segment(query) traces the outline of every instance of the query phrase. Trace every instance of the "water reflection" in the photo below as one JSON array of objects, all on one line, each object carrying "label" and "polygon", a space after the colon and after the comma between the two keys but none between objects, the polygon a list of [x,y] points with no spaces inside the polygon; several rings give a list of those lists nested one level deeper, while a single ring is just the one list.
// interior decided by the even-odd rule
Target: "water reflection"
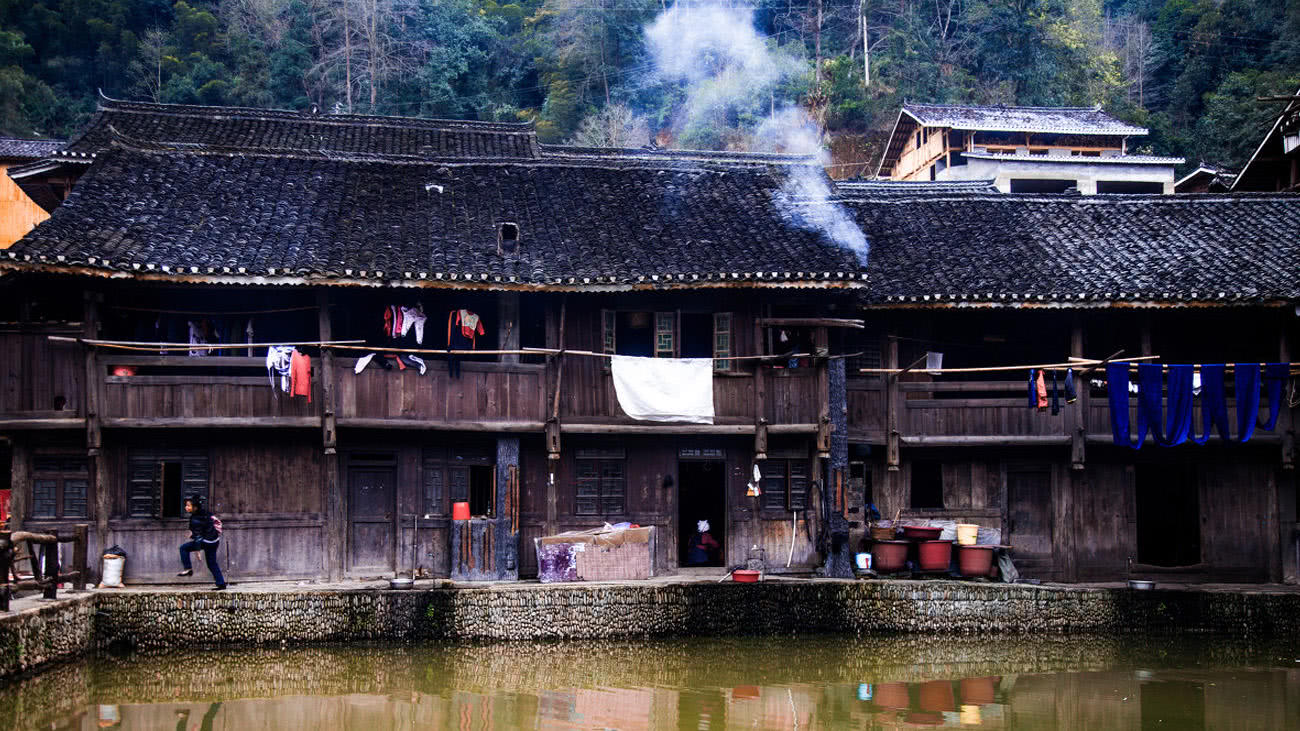
[{"label": "water reflection", "polygon": [[376,731],[404,729],[739,729],[902,728],[1275,729],[1300,727],[1300,655],[1295,642],[1253,643],[1215,639],[1135,641],[1127,638],[1011,639],[817,637],[720,639],[607,643],[498,644],[436,648],[386,647],[317,648],[289,651],[219,651],[160,657],[103,657],[0,689],[0,729],[153,729],[204,731],[319,728]]}]

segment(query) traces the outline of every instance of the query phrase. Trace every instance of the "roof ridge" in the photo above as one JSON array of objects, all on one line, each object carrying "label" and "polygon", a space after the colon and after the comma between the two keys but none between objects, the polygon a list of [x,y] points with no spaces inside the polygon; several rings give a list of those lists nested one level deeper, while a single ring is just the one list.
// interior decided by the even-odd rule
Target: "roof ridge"
[{"label": "roof ridge", "polygon": [[114,99],[101,94],[99,111],[113,111],[127,113],[146,113],[179,116],[235,117],[246,116],[263,119],[276,119],[309,123],[342,124],[364,122],[406,127],[413,126],[462,126],[469,129],[479,129],[522,134],[534,132],[533,122],[496,122],[383,115],[345,114],[318,114],[297,110],[270,109],[251,107],[172,104],[153,102],[144,102]]},{"label": "roof ridge", "polygon": [[1042,106],[1020,105],[982,104],[953,104],[931,103],[905,102],[904,107],[916,107],[920,106],[956,109],[1011,109],[1034,110],[1065,111],[1097,111],[1112,116],[1102,108],[1098,106]]}]

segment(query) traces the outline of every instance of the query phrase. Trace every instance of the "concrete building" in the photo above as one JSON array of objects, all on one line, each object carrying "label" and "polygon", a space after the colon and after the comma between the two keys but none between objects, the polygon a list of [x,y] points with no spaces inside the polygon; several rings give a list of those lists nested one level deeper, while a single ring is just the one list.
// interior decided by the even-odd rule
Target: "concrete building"
[{"label": "concrete building", "polygon": [[1101,193],[1174,193],[1175,168],[1183,159],[1128,154],[1128,138],[1147,135],[1148,130],[1124,123],[1096,107],[1065,108],[908,104],[901,109],[876,176],[901,181],[993,180],[1001,192],[1030,193],[1059,193],[1073,188],[1086,195]]}]

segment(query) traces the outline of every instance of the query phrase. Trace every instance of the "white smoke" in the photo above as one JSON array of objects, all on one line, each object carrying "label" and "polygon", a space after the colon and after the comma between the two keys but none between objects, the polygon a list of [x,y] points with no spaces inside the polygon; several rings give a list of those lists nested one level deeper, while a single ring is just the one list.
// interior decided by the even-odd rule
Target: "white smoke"
[{"label": "white smoke", "polygon": [[[775,89],[780,83],[806,71],[806,66],[800,60],[769,45],[754,27],[753,10],[709,5],[688,7],[677,6],[659,15],[645,30],[647,42],[660,75],[670,81],[684,84],[687,94],[684,110],[688,122],[706,123],[717,119],[720,113],[752,103],[758,95],[767,95],[775,108]],[[830,160],[819,127],[801,108],[782,100],[782,105],[759,124],[754,135],[755,149],[811,156],[817,165],[795,166],[773,201],[799,226],[821,232],[836,243],[853,252],[865,267],[869,246],[864,234],[844,208],[832,201],[830,185],[822,167]]]}]

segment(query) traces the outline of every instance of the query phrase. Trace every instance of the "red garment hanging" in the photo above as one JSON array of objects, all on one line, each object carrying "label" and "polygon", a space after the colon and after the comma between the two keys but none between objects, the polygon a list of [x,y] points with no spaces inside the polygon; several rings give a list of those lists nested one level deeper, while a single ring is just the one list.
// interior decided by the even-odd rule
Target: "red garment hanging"
[{"label": "red garment hanging", "polygon": [[290,396],[306,396],[308,403],[311,403],[311,383],[310,379],[311,367],[311,361],[310,357],[302,354],[295,349],[292,353],[290,364]]}]

